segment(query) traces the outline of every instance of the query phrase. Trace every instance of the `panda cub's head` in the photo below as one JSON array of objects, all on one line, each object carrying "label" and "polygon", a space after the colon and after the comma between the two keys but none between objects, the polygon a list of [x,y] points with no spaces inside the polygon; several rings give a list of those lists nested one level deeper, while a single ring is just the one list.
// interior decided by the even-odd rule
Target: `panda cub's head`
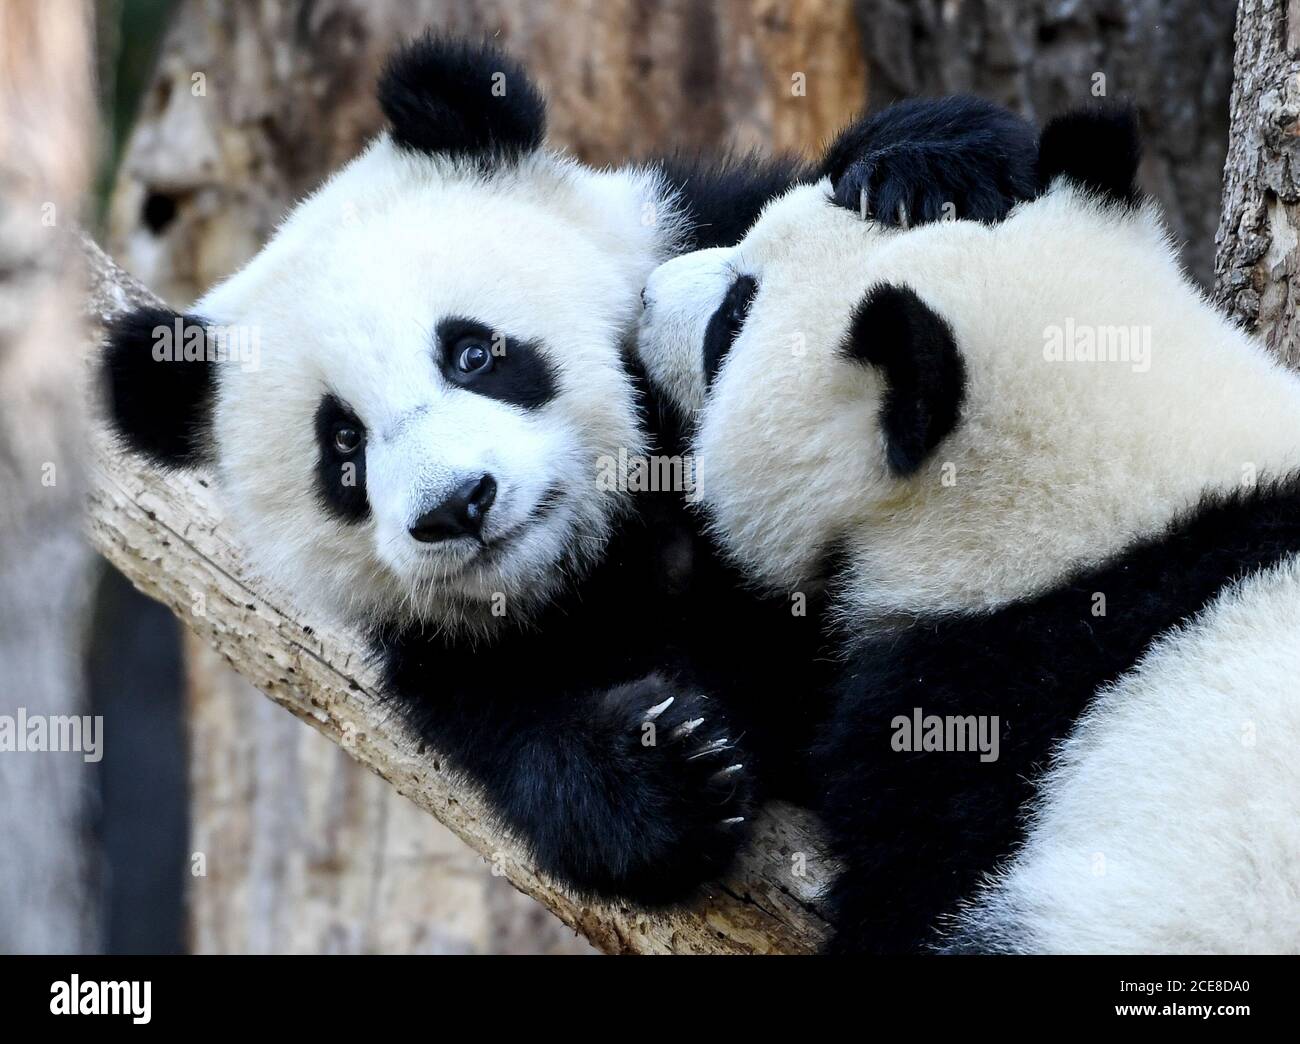
[{"label": "panda cub's head", "polygon": [[1179,270],[1156,212],[1133,188],[1138,150],[1132,120],[1112,114],[1082,114],[1055,121],[1041,138],[1039,165],[1045,192],[994,226],[955,220],[900,233],[881,229],[832,204],[826,184],[796,188],[769,206],[738,247],[683,255],[662,265],[649,278],[638,346],[648,373],[692,423],[698,498],[719,540],[750,578],[785,592],[826,578],[834,565],[843,607],[879,620],[992,606],[1033,594],[1161,529],[1203,497],[1287,472],[1300,464],[1300,395],[1295,378],[1210,308]]},{"label": "panda cub's head", "polygon": [[[641,214],[662,192],[650,173],[594,171],[543,150],[543,100],[517,65],[493,50],[425,38],[394,58],[380,84],[380,99],[392,129],[293,211],[269,244],[243,269],[203,297],[186,317],[151,309],[122,318],[111,333],[106,365],[113,422],[128,444],[167,466],[213,463],[255,564],[301,597],[353,616],[487,627],[502,596],[512,618],[524,616],[598,555],[627,494],[597,488],[594,461],[624,448],[636,453],[642,437],[622,349],[635,322],[643,280],[671,242],[671,214],[650,229]],[[202,330],[205,343],[179,360],[166,350],[175,330]]]}]

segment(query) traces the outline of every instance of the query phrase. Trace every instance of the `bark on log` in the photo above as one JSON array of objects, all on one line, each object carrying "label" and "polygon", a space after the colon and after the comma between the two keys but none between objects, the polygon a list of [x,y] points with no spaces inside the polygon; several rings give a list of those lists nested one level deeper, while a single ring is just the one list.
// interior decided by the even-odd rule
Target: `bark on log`
[{"label": "bark on log", "polygon": [[1267,345],[1292,367],[1300,367],[1300,181],[1300,0],[1242,0],[1238,17],[1229,155],[1225,170],[1222,216],[1217,239],[1216,297],[1228,312],[1262,337]]},{"label": "bark on log", "polygon": [[[91,107],[88,7],[72,4],[0,4],[0,712],[14,721],[21,707],[34,720],[87,713],[82,657],[92,558],[81,533],[84,392],[80,385],[78,304],[81,293],[77,243],[69,234],[86,181]],[[92,952],[100,946],[90,828],[96,770],[78,751],[30,751],[0,750],[0,952]]]},{"label": "bark on log", "polygon": [[[750,845],[733,872],[681,910],[655,914],[619,905],[581,903],[535,872],[519,847],[495,825],[482,799],[450,770],[435,750],[420,749],[375,699],[378,673],[360,637],[293,609],[288,599],[246,572],[235,536],[227,530],[208,476],[155,471],[115,449],[101,426],[93,436],[89,525],[92,544],[144,592],[162,601],[251,683],[340,746],[458,834],[520,890],[536,899],[605,952],[740,953],[804,953],[816,947],[826,932],[815,903],[830,871],[808,812],[777,804],[756,822]],[[91,279],[88,314],[98,328],[120,310],[157,300],[86,239]]]}]

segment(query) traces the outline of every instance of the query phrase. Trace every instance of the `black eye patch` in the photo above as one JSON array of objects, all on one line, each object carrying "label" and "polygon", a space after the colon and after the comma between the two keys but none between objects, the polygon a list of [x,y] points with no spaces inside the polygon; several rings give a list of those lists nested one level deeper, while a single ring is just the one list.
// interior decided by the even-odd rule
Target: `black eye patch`
[{"label": "black eye patch", "polygon": [[703,349],[703,366],[707,385],[711,386],[724,360],[745,322],[750,307],[758,288],[756,280],[752,276],[742,275],[735,279],[725,294],[721,303],[710,319],[705,331]]},{"label": "black eye patch", "polygon": [[314,422],[319,454],[317,469],[317,495],[325,509],[343,521],[355,523],[363,521],[370,512],[365,486],[366,429],[355,413],[332,393],[325,393],[315,413]]},{"label": "black eye patch", "polygon": [[527,409],[538,409],[555,397],[558,385],[555,369],[538,342],[510,338],[482,323],[465,318],[446,318],[436,328],[435,357],[444,378],[450,383],[481,395]]}]

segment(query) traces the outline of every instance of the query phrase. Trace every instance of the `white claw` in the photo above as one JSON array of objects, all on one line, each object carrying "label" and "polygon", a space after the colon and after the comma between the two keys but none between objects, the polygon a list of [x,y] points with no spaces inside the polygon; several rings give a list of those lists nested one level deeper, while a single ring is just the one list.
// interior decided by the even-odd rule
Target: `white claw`
[{"label": "white claw", "polygon": [[674,730],[672,734],[672,739],[676,740],[688,736],[703,723],[704,717],[689,720],[683,723]]},{"label": "white claw", "polygon": [[653,721],[674,702],[675,698],[671,696],[664,701],[649,708],[644,717],[644,721]]},{"label": "white claw", "polygon": [[687,760],[691,760],[724,750],[730,748],[730,741],[728,737],[723,737],[705,744],[693,755]]},{"label": "white claw", "polygon": [[727,827],[737,825],[745,821],[745,817],[741,816],[737,816],[720,821],[720,825]]},{"label": "white claw", "polygon": [[737,763],[720,770],[714,774],[713,778],[717,780],[724,780],[740,772],[744,768],[743,763]]}]

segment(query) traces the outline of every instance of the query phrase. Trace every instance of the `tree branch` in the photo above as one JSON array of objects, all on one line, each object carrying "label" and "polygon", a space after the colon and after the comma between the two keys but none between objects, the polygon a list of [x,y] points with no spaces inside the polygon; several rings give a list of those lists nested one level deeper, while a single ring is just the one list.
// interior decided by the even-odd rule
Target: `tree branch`
[{"label": "tree branch", "polygon": [[[728,877],[707,887],[686,909],[654,914],[624,906],[588,905],[535,873],[522,849],[494,823],[485,801],[449,769],[435,751],[421,750],[374,696],[380,677],[361,636],[300,614],[285,597],[246,572],[237,544],[228,533],[208,476],[156,471],[117,450],[100,423],[94,430],[88,527],[93,545],[143,592],[163,602],[257,688],[343,748],[456,833],[518,887],[606,952],[732,953],[800,953],[815,949],[826,932],[814,902],[829,872],[810,814],[787,805],[774,805],[755,822],[751,843]],[[97,340],[103,324],[118,312],[158,300],[116,265],[89,238],[84,238],[90,289],[87,311]]]}]

